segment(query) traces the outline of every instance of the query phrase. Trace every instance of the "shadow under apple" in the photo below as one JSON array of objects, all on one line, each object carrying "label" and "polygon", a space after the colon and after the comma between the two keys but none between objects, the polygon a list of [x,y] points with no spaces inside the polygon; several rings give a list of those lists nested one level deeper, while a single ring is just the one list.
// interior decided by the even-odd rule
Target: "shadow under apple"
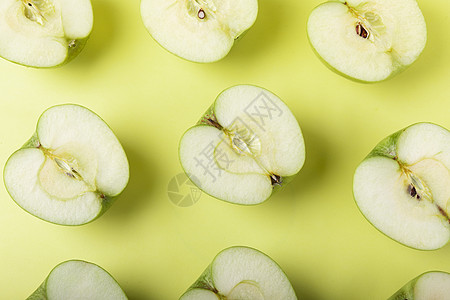
[{"label": "shadow under apple", "polygon": [[304,165],[295,178],[279,192],[287,195],[292,199],[301,199],[302,202],[309,198],[303,196],[323,187],[321,180],[325,174],[328,163],[329,153],[326,152],[330,147],[326,142],[319,132],[314,130],[312,126],[302,126],[302,131],[305,143],[306,157]]},{"label": "shadow under apple", "polygon": [[130,170],[130,178],[127,186],[123,192],[112,206],[106,213],[109,219],[114,219],[118,218],[123,219],[130,219],[137,211],[141,211],[152,203],[150,194],[151,194],[154,186],[153,182],[156,182],[158,173],[156,168],[156,164],[148,159],[148,153],[143,153],[137,150],[138,146],[128,142],[125,138],[121,140],[128,159]]},{"label": "shadow under apple", "polygon": [[87,65],[91,65],[97,61],[100,57],[104,56],[106,51],[111,51],[115,42],[118,23],[114,20],[118,20],[120,13],[119,8],[115,7],[114,2],[100,0],[91,0],[94,16],[94,22],[91,34],[84,48],[78,56],[73,60],[77,63],[71,62],[67,65],[73,67],[78,66],[81,68],[85,69]]},{"label": "shadow under apple", "polygon": [[[280,39],[281,33],[289,27],[294,14],[297,22],[306,25],[308,14],[314,7],[300,2],[294,5],[286,2],[282,2],[274,0],[258,1],[258,15],[255,23],[235,44],[228,55],[221,62],[241,65],[242,64],[249,65],[249,60],[257,63],[263,57],[267,57],[276,45],[280,43]],[[302,38],[302,35],[306,36],[306,29],[299,26],[298,31],[299,38]]]}]

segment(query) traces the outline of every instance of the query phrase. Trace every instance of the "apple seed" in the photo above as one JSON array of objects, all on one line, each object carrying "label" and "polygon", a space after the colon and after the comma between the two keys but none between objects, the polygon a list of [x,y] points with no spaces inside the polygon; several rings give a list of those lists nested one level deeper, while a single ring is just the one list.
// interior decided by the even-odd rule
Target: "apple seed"
[{"label": "apple seed", "polygon": [[369,35],[369,32],[363,27],[361,23],[357,23],[356,27],[356,31],[357,35],[358,35],[363,38],[366,39],[368,39]]},{"label": "apple seed", "polygon": [[408,186],[408,193],[409,193],[411,197],[416,198],[417,198],[419,201],[421,197],[420,196],[417,192],[416,187],[411,184],[409,185]]},{"label": "apple seed", "polygon": [[206,14],[202,8],[198,11],[198,18],[202,20],[205,19],[206,15]]}]

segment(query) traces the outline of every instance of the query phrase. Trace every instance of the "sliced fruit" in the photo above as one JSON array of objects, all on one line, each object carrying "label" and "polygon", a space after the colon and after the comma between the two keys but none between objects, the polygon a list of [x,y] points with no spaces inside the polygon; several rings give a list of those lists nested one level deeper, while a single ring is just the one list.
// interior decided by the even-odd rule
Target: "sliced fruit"
[{"label": "sliced fruit", "polygon": [[141,0],[141,16],[146,28],[155,40],[163,47],[174,54],[185,59],[196,62],[206,63],[219,60],[226,56],[237,39],[252,26],[256,19],[258,10],[257,0],[225,0],[220,1],[212,0],[191,0],[181,1],[149,0]]},{"label": "sliced fruit", "polygon": [[440,248],[448,242],[450,235],[450,132],[444,128],[430,123],[418,123],[397,132],[380,142],[356,170],[354,177],[353,189],[356,202],[363,215],[379,230],[398,242],[417,249],[428,250]]},{"label": "sliced fruit", "polygon": [[183,136],[180,142],[179,152],[181,164],[185,171],[193,180],[196,185],[205,192],[219,199],[234,203],[247,205],[258,204],[269,198],[275,187],[283,186],[302,168],[305,158],[305,149],[301,130],[295,118],[287,106],[276,96],[263,88],[247,85],[240,85],[228,89],[221,93],[212,106],[201,119],[198,124],[187,131]]},{"label": "sliced fruit", "polygon": [[111,130],[105,122],[93,112],[81,106],[66,104],[52,107],[44,112],[39,119],[36,132],[30,140],[10,157],[4,168],[4,179],[6,188],[16,203],[28,212],[40,218],[50,222],[65,225],[78,225],[87,223],[97,218],[111,205],[113,200],[122,192],[128,182],[129,174],[129,166],[124,150]]},{"label": "sliced fruit", "polygon": [[399,0],[395,1],[377,0],[350,0],[346,1],[331,1],[323,3],[314,9],[310,15],[307,26],[307,31],[310,42],[317,55],[333,70],[340,74],[355,80],[367,82],[376,82],[390,78],[410,65],[418,58],[425,46],[427,38],[426,23],[416,0]]},{"label": "sliced fruit", "polygon": [[220,252],[196,282],[181,296],[180,300],[216,300],[220,299],[241,300],[255,300],[274,299],[293,300],[297,298],[293,289],[287,277],[280,267],[270,258],[264,254],[254,249],[245,247],[231,247]]},{"label": "sliced fruit", "polygon": [[428,272],[421,275],[412,280],[403,287],[387,300],[443,300],[450,299],[450,274],[445,272],[435,271],[433,272]]},{"label": "sliced fruit", "polygon": [[27,66],[45,68],[59,66],[73,59],[83,48],[92,30],[93,24],[93,12],[90,0],[2,0],[0,6],[0,56],[13,62]]},{"label": "sliced fruit", "polygon": [[44,299],[53,300],[76,300],[80,299],[87,300],[126,300],[127,298],[125,294],[119,285],[110,274],[103,269],[96,265],[88,262],[77,260],[70,260],[57,265],[50,273],[42,284],[27,300],[40,300]]}]

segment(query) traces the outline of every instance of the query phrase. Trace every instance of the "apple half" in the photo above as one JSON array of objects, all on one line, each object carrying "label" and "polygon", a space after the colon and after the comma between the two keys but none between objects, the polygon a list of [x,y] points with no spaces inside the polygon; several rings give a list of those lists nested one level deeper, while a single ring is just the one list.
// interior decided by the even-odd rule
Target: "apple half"
[{"label": "apple half", "polygon": [[95,219],[107,210],[114,200],[123,190],[127,184],[129,176],[129,167],[125,152],[114,134],[105,122],[93,112],[82,106],[67,104],[52,107],[45,111],[39,119],[35,133],[29,141],[9,158],[4,169],[4,180],[6,188],[15,202],[25,210],[33,215],[50,222],[63,225],[79,225],[87,223]]},{"label": "apple half", "polygon": [[409,282],[387,300],[430,300],[432,299],[441,300],[450,299],[450,274],[445,272],[438,271],[434,271],[425,273],[417,277]]},{"label": "apple half", "polygon": [[119,285],[112,276],[99,266],[88,262],[77,260],[70,260],[57,265],[39,287],[27,300],[75,300],[79,299],[88,300],[126,300],[127,298],[125,294]]},{"label": "apple half", "polygon": [[283,271],[271,258],[259,251],[251,248],[238,246],[226,249],[220,252],[195,283],[181,296],[180,300],[217,300],[221,299],[240,300],[260,300],[269,299],[296,300],[297,298],[293,289],[286,275]]},{"label": "apple half", "polygon": [[416,249],[431,250],[439,248],[445,245],[450,237],[450,132],[444,128],[430,123],[417,123],[397,132],[380,142],[357,168],[354,175],[353,190],[356,202],[363,215],[379,230],[396,241]]},{"label": "apple half", "polygon": [[249,85],[238,85],[230,88],[222,92],[211,107],[194,127],[190,128],[181,139],[179,147],[179,153],[181,164],[184,170],[198,187],[206,193],[219,199],[233,203],[247,205],[259,204],[269,198],[274,189],[287,184],[292,177],[300,171],[305,159],[305,149],[302,134],[297,121],[289,109],[277,96],[262,88]]},{"label": "apple half", "polygon": [[323,3],[314,9],[309,17],[307,25],[307,33],[312,47],[321,60],[331,69],[344,76],[358,81],[369,82],[375,82],[387,79],[402,71],[416,60],[424,49],[427,38],[426,23],[416,0],[398,0],[394,1],[378,0],[349,0],[345,1],[331,1]]},{"label": "apple half", "polygon": [[63,65],[78,55],[83,48],[92,30],[93,24],[93,12],[90,0],[2,0],[0,6],[0,56],[8,60],[22,65],[41,68],[53,67]]},{"label": "apple half", "polygon": [[189,61],[204,63],[217,61],[225,57],[229,52],[237,39],[252,26],[256,19],[258,11],[258,0],[189,0],[177,1],[155,0],[141,0],[141,16],[144,24],[151,36],[164,48],[174,54]]}]

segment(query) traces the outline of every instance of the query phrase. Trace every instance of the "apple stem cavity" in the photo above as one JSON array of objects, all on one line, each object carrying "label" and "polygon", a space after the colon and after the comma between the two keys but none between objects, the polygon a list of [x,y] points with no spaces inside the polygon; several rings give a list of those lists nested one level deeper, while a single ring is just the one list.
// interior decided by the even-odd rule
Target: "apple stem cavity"
[{"label": "apple stem cavity", "polygon": [[271,174],[270,177],[272,184],[272,186],[281,186],[282,184],[282,177],[278,175],[274,174]]}]

